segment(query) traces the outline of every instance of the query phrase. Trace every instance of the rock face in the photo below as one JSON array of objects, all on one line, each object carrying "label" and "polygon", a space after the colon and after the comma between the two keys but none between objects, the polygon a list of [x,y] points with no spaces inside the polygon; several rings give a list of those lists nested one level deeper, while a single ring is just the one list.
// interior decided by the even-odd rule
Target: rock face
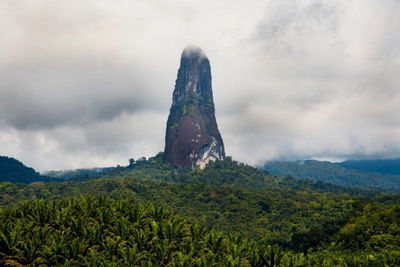
[{"label": "rock face", "polygon": [[210,160],[224,159],[225,155],[223,142],[217,126],[212,92],[210,63],[204,52],[199,48],[195,46],[188,46],[183,51],[181,57],[180,65],[173,95],[173,101],[167,123],[165,148],[164,155],[164,162],[168,163],[176,167],[200,167],[202,170]]}]

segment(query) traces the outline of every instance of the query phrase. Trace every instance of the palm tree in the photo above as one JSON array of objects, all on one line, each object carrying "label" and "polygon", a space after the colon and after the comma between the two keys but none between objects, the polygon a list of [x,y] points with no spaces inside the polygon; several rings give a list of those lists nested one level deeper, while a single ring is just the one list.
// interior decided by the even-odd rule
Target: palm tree
[{"label": "palm tree", "polygon": [[277,245],[272,246],[268,245],[267,247],[258,252],[259,258],[260,256],[261,262],[265,265],[260,265],[263,266],[272,267],[279,266],[281,261],[285,255],[281,248]]}]

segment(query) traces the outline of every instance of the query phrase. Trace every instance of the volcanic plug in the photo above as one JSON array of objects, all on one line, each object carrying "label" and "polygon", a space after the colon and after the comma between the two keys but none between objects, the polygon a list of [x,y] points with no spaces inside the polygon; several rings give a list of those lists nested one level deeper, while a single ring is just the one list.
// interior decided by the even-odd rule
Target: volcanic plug
[{"label": "volcanic plug", "polygon": [[191,45],[185,48],[181,56],[180,64],[173,94],[173,99],[167,123],[164,157],[164,162],[179,168],[184,167],[199,167],[203,169],[209,161],[220,160],[225,157],[225,152],[222,138],[217,126],[212,88],[210,62],[206,55],[199,47]]}]

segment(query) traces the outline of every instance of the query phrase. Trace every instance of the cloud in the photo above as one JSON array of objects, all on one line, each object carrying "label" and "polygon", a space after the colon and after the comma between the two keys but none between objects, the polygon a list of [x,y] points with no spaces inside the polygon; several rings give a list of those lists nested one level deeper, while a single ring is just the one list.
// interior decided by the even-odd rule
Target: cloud
[{"label": "cloud", "polygon": [[[248,153],[238,155],[238,159],[256,164],[266,159],[280,159],[289,160],[315,158],[337,160],[349,158],[398,157],[400,150],[398,134],[399,130],[399,119],[394,107],[400,104],[398,89],[399,52],[396,44],[399,36],[398,26],[398,2],[388,0],[384,3],[348,1],[325,2],[321,1],[281,1],[269,3],[266,8],[265,18],[260,22],[251,40],[257,59],[252,61],[253,67],[246,72],[249,78],[241,98],[235,98],[236,102],[229,109],[240,109],[240,117],[228,121],[229,131],[235,132],[235,142]],[[244,122],[239,125],[240,118]]]},{"label": "cloud", "polygon": [[111,69],[92,70],[90,63],[87,70],[63,68],[55,71],[49,69],[39,70],[34,67],[27,69],[19,69],[15,71],[16,75],[5,72],[3,78],[15,76],[2,84],[5,89],[0,92],[1,103],[0,112],[5,115],[2,119],[6,124],[22,130],[33,128],[40,129],[59,126],[64,124],[79,125],[89,123],[94,120],[112,120],[123,112],[133,112],[146,109],[146,104],[152,104],[145,100],[150,98],[150,92],[136,91],[127,82],[132,79],[136,86],[144,88],[146,83],[141,77],[135,77],[124,68],[115,67]]},{"label": "cloud", "polygon": [[290,160],[311,158],[328,159],[400,157],[400,116],[397,111],[400,101],[399,87],[400,53],[400,3],[394,0],[376,1],[337,1],[331,2],[316,0],[274,1],[251,1],[233,0],[227,6],[225,1],[113,1],[109,0],[95,1],[15,1],[7,0],[0,3],[0,122],[0,154],[14,157],[39,170],[60,169],[128,164],[127,159],[153,156],[164,149],[165,127],[182,50],[189,44],[198,45],[211,61],[217,120],[228,154],[241,161],[252,164],[272,159],[285,159]]}]

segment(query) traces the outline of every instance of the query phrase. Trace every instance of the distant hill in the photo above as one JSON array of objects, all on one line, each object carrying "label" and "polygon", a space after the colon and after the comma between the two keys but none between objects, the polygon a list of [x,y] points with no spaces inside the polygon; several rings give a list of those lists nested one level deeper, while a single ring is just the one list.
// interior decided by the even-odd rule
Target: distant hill
[{"label": "distant hill", "polygon": [[290,175],[296,178],[308,178],[325,182],[346,186],[369,187],[384,188],[389,189],[400,190],[400,175],[387,174],[361,170],[363,169],[355,169],[355,163],[351,168],[345,167],[340,164],[328,162],[323,162],[312,160],[305,160],[307,161],[286,162],[268,161],[261,168],[276,175]]},{"label": "distant hill", "polygon": [[4,156],[0,156],[0,182],[24,183],[28,183],[41,181],[45,182],[53,180],[48,177],[42,176],[32,168],[26,166],[22,163],[16,159]]},{"label": "distant hill", "polygon": [[355,169],[372,172],[376,172],[384,174],[391,174],[400,175],[400,159],[389,159],[385,160],[347,160],[338,164],[346,168],[351,169]]}]

